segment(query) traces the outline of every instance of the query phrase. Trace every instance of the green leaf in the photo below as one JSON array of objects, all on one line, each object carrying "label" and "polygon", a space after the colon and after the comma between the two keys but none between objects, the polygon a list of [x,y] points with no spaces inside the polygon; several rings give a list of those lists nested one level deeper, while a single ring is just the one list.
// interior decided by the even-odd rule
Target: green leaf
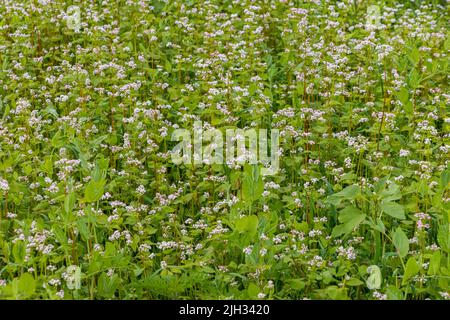
[{"label": "green leaf", "polygon": [[440,224],[438,230],[437,239],[440,246],[444,251],[449,252],[450,244],[450,243],[449,224]]},{"label": "green leaf", "polygon": [[252,283],[250,283],[247,290],[248,296],[252,299],[256,299],[258,295],[260,292],[259,288],[256,284]]},{"label": "green leaf", "polygon": [[55,236],[56,240],[62,245],[67,244],[67,237],[65,232],[62,228],[57,225],[53,225],[52,227],[52,231]]},{"label": "green leaf", "polygon": [[12,252],[14,259],[14,260],[18,265],[23,264],[26,253],[26,248],[24,243],[22,242],[24,241],[18,241],[13,245]]},{"label": "green leaf", "polygon": [[448,32],[447,35],[446,39],[444,43],[444,49],[446,50],[450,50],[450,32]]},{"label": "green leaf", "polygon": [[365,223],[371,227],[372,229],[377,231],[381,233],[385,233],[385,227],[382,221],[378,218],[376,220],[376,224],[370,217]]},{"label": "green leaf", "polygon": [[408,254],[409,250],[409,242],[407,237],[403,230],[399,227],[398,227],[394,233],[393,236],[393,242],[399,256],[403,258],[404,257]]},{"label": "green leaf", "polygon": [[393,183],[391,183],[387,189],[383,191],[382,191],[380,195],[383,202],[389,202],[397,200],[401,198],[401,192],[400,188],[397,184]]},{"label": "green leaf", "polygon": [[4,121],[8,115],[10,111],[10,109],[9,105],[6,105],[6,106],[3,113],[2,120]]},{"label": "green leaf", "polygon": [[420,269],[414,257],[410,257],[407,262],[405,268],[405,273],[403,277],[402,284],[403,285],[407,283],[407,281],[418,273]]},{"label": "green leaf", "polygon": [[165,65],[166,72],[167,71],[170,73],[172,70],[172,66],[169,60],[166,60]]},{"label": "green leaf", "polygon": [[44,111],[47,114],[52,115],[55,119],[59,118],[59,116],[57,110],[52,106],[54,105],[48,105]]},{"label": "green leaf", "polygon": [[306,285],[304,281],[300,279],[291,279],[286,282],[290,285],[290,287],[295,290],[300,290],[304,289]]},{"label": "green leaf", "polygon": [[360,192],[360,188],[356,185],[350,185],[339,192],[332,195],[328,197],[327,202],[328,202],[334,205],[338,205],[342,200],[350,200],[355,198]]},{"label": "green leaf", "polygon": [[394,202],[390,202],[384,203],[382,201],[381,206],[381,208],[383,211],[384,212],[392,217],[403,220],[406,218],[405,215],[403,206]]},{"label": "green leaf", "polygon": [[418,63],[418,62],[420,58],[420,53],[417,47],[414,47],[411,51],[409,55],[409,57],[414,66],[415,65]]},{"label": "green leaf", "polygon": [[59,148],[63,146],[64,144],[64,138],[61,133],[62,132],[58,131],[54,135],[51,141],[51,145],[55,148]]},{"label": "green leaf", "polygon": [[246,201],[252,202],[260,198],[264,190],[264,183],[260,174],[260,168],[256,165],[248,165],[248,164],[244,166],[244,175],[242,189],[243,187],[243,200]]},{"label": "green leaf", "polygon": [[354,229],[361,223],[365,220],[366,214],[362,213],[357,207],[349,206],[342,210],[339,215],[338,219],[342,224],[335,227],[332,232],[332,237],[337,237],[343,234],[349,234]]},{"label": "green leaf", "polygon": [[404,87],[403,86],[397,94],[397,97],[403,105],[406,105],[408,103],[409,99],[409,91]]},{"label": "green leaf", "polygon": [[346,282],[346,285],[351,286],[359,286],[364,284],[364,282],[356,278],[352,278]]},{"label": "green leaf", "polygon": [[340,225],[335,226],[332,231],[332,237],[339,237],[341,235],[346,233],[347,231],[346,226],[344,224],[340,224]]},{"label": "green leaf", "polygon": [[35,292],[36,286],[36,282],[32,275],[29,273],[25,273],[20,276],[20,277],[18,281],[18,291],[22,298],[29,297]]},{"label": "green leaf", "polygon": [[449,169],[442,171],[440,182],[441,187],[444,189],[447,187],[450,182],[450,169]]},{"label": "green leaf", "polygon": [[29,175],[33,172],[33,168],[28,164],[23,164],[22,167],[22,169],[25,174],[25,175]]},{"label": "green leaf", "polygon": [[420,75],[416,69],[412,69],[408,76],[408,83],[410,87],[415,89],[418,85],[420,82]]},{"label": "green leaf", "polygon": [[46,156],[44,161],[42,165],[41,166],[42,170],[49,176],[51,176],[53,172],[53,160],[51,154],[50,156]]},{"label": "green leaf", "polygon": [[76,221],[76,223],[82,239],[84,241],[88,241],[89,239],[89,230],[86,221],[86,219],[80,219]]},{"label": "green leaf", "polygon": [[349,223],[353,222],[355,218],[358,218],[362,216],[365,216],[359,209],[353,206],[349,206],[340,211],[340,213],[338,219],[341,223]]},{"label": "green leaf", "polygon": [[356,185],[351,185],[347,187],[340,192],[336,194],[345,199],[354,199],[360,192],[360,187]]},{"label": "green leaf", "polygon": [[388,300],[403,300],[403,293],[401,290],[394,286],[389,286],[387,289],[386,293],[388,298]]},{"label": "green leaf", "polygon": [[99,296],[105,298],[112,298],[112,297],[120,284],[120,278],[116,275],[111,276],[113,277],[109,277],[106,273],[102,273],[98,280],[98,282],[97,291]]},{"label": "green leaf", "polygon": [[250,238],[254,237],[256,235],[259,221],[257,216],[255,215],[249,215],[251,216],[247,216],[243,217],[235,222],[235,225],[236,229],[239,233],[243,233],[247,234]]},{"label": "green leaf", "polygon": [[436,275],[439,273],[440,267],[441,255],[440,251],[435,251],[432,256],[430,260],[430,263],[428,269],[428,275]]},{"label": "green leaf", "polygon": [[91,180],[87,185],[85,190],[84,201],[89,202],[95,202],[99,200],[100,200],[103,195],[104,191],[104,187],[106,182],[105,180],[95,181],[96,180]]},{"label": "green leaf", "polygon": [[252,201],[253,199],[253,191],[252,193],[253,186],[253,182],[251,178],[246,176],[243,178],[242,191],[242,196],[244,201],[248,200]]},{"label": "green leaf", "polygon": [[330,286],[326,288],[326,292],[330,299],[335,300],[347,300],[348,298],[348,294],[347,296],[348,289],[346,288],[339,288],[336,286]]},{"label": "green leaf", "polygon": [[376,227],[374,229],[382,233],[385,233],[385,226],[381,219],[377,218],[376,223],[377,221]]},{"label": "green leaf", "polygon": [[66,213],[66,214],[70,214],[72,211],[74,207],[75,201],[75,193],[72,191],[70,191],[65,197],[64,205],[64,209]]}]

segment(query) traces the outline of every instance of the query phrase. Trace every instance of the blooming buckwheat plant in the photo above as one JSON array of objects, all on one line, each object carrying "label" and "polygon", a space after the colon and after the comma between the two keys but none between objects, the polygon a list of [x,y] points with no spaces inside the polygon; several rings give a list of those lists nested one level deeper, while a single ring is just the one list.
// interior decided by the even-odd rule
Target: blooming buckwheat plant
[{"label": "blooming buckwheat plant", "polygon": [[[449,299],[450,127],[449,61],[449,3],[444,1],[208,0],[46,1],[2,0],[0,10],[0,299],[370,299]],[[246,151],[220,162],[208,160],[225,140]],[[180,162],[171,161],[176,142],[171,139],[173,132],[183,132],[190,136],[179,150]],[[258,159],[246,152],[254,140],[258,142]],[[264,174],[273,158],[277,158],[277,170],[269,175]],[[195,138],[206,132],[213,132],[224,139]],[[257,135],[252,132],[264,132],[266,140]]]}]

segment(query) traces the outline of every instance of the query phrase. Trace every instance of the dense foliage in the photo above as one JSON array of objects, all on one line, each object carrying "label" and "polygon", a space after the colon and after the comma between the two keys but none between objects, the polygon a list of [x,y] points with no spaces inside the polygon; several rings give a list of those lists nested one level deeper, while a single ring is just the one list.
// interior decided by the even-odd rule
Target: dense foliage
[{"label": "dense foliage", "polygon": [[[246,0],[158,1],[140,0],[99,1],[1,0],[0,13],[0,298],[9,299],[382,299],[449,299],[450,126],[448,2],[444,1],[412,1]],[[177,127],[191,130],[194,122],[200,120],[205,128],[275,128],[281,130],[280,170],[276,175],[261,176],[257,167],[229,163],[222,165],[176,165],[170,160],[171,134]],[[80,8],[81,28],[70,28],[67,7],[74,4]],[[379,17],[368,17],[368,5],[378,5]]]}]

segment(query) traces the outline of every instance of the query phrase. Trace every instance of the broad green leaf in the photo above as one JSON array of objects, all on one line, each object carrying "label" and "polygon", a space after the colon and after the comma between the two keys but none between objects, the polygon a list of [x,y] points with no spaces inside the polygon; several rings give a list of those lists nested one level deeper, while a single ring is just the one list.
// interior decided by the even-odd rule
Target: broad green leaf
[{"label": "broad green leaf", "polygon": [[74,207],[75,201],[75,193],[72,191],[70,191],[65,197],[64,205],[64,209],[66,213],[67,214],[71,213]]},{"label": "broad green leaf", "polygon": [[23,164],[22,167],[23,172],[27,175],[30,175],[32,173],[33,169],[29,164]]},{"label": "broad green leaf", "polygon": [[243,200],[251,202],[255,201],[260,198],[264,190],[264,183],[260,174],[260,168],[255,165],[244,165],[244,175],[242,189],[243,187]]},{"label": "broad green leaf", "polygon": [[235,222],[235,226],[237,231],[240,233],[244,233],[251,237],[255,236],[257,232],[258,224],[258,218],[255,214],[250,216],[246,216],[241,218]]},{"label": "broad green leaf", "polygon": [[25,261],[24,260],[26,253],[26,248],[24,243],[22,242],[24,241],[17,241],[13,246],[12,251],[14,259],[15,262],[20,265],[21,264]]},{"label": "broad green leaf", "polygon": [[373,186],[374,192],[378,194],[379,193],[383,191],[386,185],[386,181],[389,179],[389,176],[386,176],[382,178],[375,182]]},{"label": "broad green leaf", "polygon": [[408,280],[414,276],[418,273],[420,269],[414,257],[410,257],[407,262],[405,267],[405,271],[402,282],[402,285],[406,284]]},{"label": "broad green leaf", "polygon": [[387,189],[382,191],[380,195],[381,197],[383,202],[389,202],[397,200],[401,198],[401,192],[400,188],[397,184],[393,183],[391,183]]},{"label": "broad green leaf", "polygon": [[36,282],[32,275],[29,273],[25,273],[20,276],[20,277],[18,281],[18,286],[19,294],[23,297],[30,297],[35,292],[36,286]]},{"label": "broad green leaf", "polygon": [[440,184],[443,189],[447,187],[449,185],[450,181],[450,169],[447,169],[443,171],[441,175]]},{"label": "broad green leaf", "polygon": [[437,239],[440,246],[444,251],[449,252],[450,246],[450,239],[449,228],[448,224],[441,224],[438,229]]},{"label": "broad green leaf", "polygon": [[48,105],[46,109],[43,111],[47,114],[51,115],[56,119],[60,118],[59,117],[57,110],[51,105]]},{"label": "broad green leaf", "polygon": [[172,68],[172,66],[169,60],[166,60],[165,65],[165,67],[166,71],[171,72]]},{"label": "broad green leaf", "polygon": [[345,199],[354,199],[360,192],[360,187],[356,185],[350,185],[342,190],[342,191],[336,194],[337,196],[342,197]]},{"label": "broad green leaf", "polygon": [[116,275],[111,276],[113,277],[109,277],[106,273],[102,273],[98,280],[98,282],[97,291],[99,296],[105,298],[112,298],[120,283],[120,278]]},{"label": "broad green leaf", "polygon": [[51,176],[53,172],[53,160],[51,154],[50,156],[46,156],[44,161],[42,165],[41,166],[42,170],[49,176]]},{"label": "broad green leaf", "polygon": [[408,103],[409,99],[409,91],[404,87],[403,86],[397,94],[397,96],[400,101],[403,105],[406,105]]},{"label": "broad green leaf", "polygon": [[382,233],[385,233],[385,226],[381,219],[377,218],[376,223],[377,221],[376,228],[374,228]]},{"label": "broad green leaf", "polygon": [[244,176],[243,180],[242,189],[243,192],[242,195],[244,201],[248,200],[251,201],[253,200],[253,181],[250,177]]},{"label": "broad green leaf", "polygon": [[100,200],[103,195],[104,192],[105,180],[95,181],[96,180],[92,180],[86,185],[84,200],[87,202],[95,202],[99,200]]},{"label": "broad green leaf", "polygon": [[55,236],[56,240],[61,244],[67,244],[67,237],[65,232],[61,227],[57,225],[53,225],[52,227],[52,231]]},{"label": "broad green leaf", "polygon": [[346,285],[351,286],[359,286],[364,284],[364,282],[356,278],[352,278],[346,282]]},{"label": "broad green leaf", "polygon": [[259,287],[255,284],[254,283],[250,283],[247,290],[248,296],[252,299],[256,299],[260,291]]},{"label": "broad green leaf", "polygon": [[79,232],[83,241],[88,241],[89,239],[89,230],[86,221],[86,219],[78,219],[76,222]]},{"label": "broad green leaf", "polygon": [[446,39],[444,43],[444,49],[446,50],[450,50],[450,32],[448,32],[447,35]]},{"label": "broad green leaf", "polygon": [[3,116],[2,114],[2,120],[5,120],[6,118],[9,114],[10,110],[10,106],[9,105],[5,105],[7,106],[4,108]]},{"label": "broad green leaf", "polygon": [[394,202],[390,202],[384,203],[382,201],[381,205],[381,209],[387,214],[395,218],[403,220],[406,218],[405,215],[403,206]]},{"label": "broad green leaf", "polygon": [[417,47],[414,47],[411,51],[409,55],[410,58],[413,64],[416,65],[418,62],[420,58],[420,53]]},{"label": "broad green leaf", "polygon": [[348,300],[348,294],[347,296],[348,289],[346,288],[339,288],[336,286],[330,286],[326,288],[326,292],[330,299],[335,300]]},{"label": "broad green leaf", "polygon": [[64,144],[64,138],[61,133],[60,131],[57,131],[55,135],[52,137],[51,142],[52,146],[55,148],[59,148],[63,146]]},{"label": "broad green leaf", "polygon": [[343,234],[347,233],[347,229],[345,225],[344,224],[340,224],[340,225],[335,226],[332,231],[332,237],[338,237]]},{"label": "broad green leaf", "polygon": [[411,70],[411,71],[408,76],[408,83],[410,87],[415,89],[419,84],[420,82],[420,75],[416,69]]},{"label": "broad green leaf", "polygon": [[291,279],[287,281],[290,287],[295,290],[301,290],[305,288],[306,284],[303,280],[299,279]]},{"label": "broad green leaf", "polygon": [[388,300],[403,300],[403,293],[401,290],[394,286],[389,286],[386,292]]},{"label": "broad green leaf", "polygon": [[338,219],[342,224],[335,227],[332,232],[332,236],[335,237],[339,236],[343,234],[349,234],[354,229],[361,223],[365,220],[366,215],[357,208],[352,206],[349,206],[342,210],[339,215]]},{"label": "broad green leaf", "polygon": [[358,208],[351,206],[349,206],[340,211],[340,213],[338,219],[341,223],[347,223],[351,222],[356,218],[363,216],[365,216]]},{"label": "broad green leaf", "polygon": [[394,232],[392,237],[394,245],[400,257],[404,257],[408,254],[409,250],[409,242],[407,237],[403,230],[399,227],[398,227],[395,232]]},{"label": "broad green leaf", "polygon": [[385,233],[385,227],[383,223],[378,217],[375,224],[371,218],[367,218],[369,219],[365,221],[365,224],[369,225],[372,229],[377,231],[381,233]]},{"label": "broad green leaf", "polygon": [[327,202],[328,202],[334,205],[338,205],[342,200],[350,200],[355,198],[360,192],[360,188],[356,185],[351,185],[347,187],[343,189],[343,190],[328,197]]},{"label": "broad green leaf", "polygon": [[428,275],[436,275],[439,273],[440,267],[441,255],[440,251],[435,251],[431,257],[428,269]]}]

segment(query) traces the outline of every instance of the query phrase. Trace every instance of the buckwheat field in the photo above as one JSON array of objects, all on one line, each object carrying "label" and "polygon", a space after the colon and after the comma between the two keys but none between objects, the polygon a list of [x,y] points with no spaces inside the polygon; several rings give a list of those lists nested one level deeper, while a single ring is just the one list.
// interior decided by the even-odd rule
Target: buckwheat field
[{"label": "buckwheat field", "polygon": [[[357,300],[450,299],[450,184],[449,1],[214,0],[129,0],[105,1],[0,0],[0,299],[352,299]],[[259,154],[249,154],[253,144]]]}]

